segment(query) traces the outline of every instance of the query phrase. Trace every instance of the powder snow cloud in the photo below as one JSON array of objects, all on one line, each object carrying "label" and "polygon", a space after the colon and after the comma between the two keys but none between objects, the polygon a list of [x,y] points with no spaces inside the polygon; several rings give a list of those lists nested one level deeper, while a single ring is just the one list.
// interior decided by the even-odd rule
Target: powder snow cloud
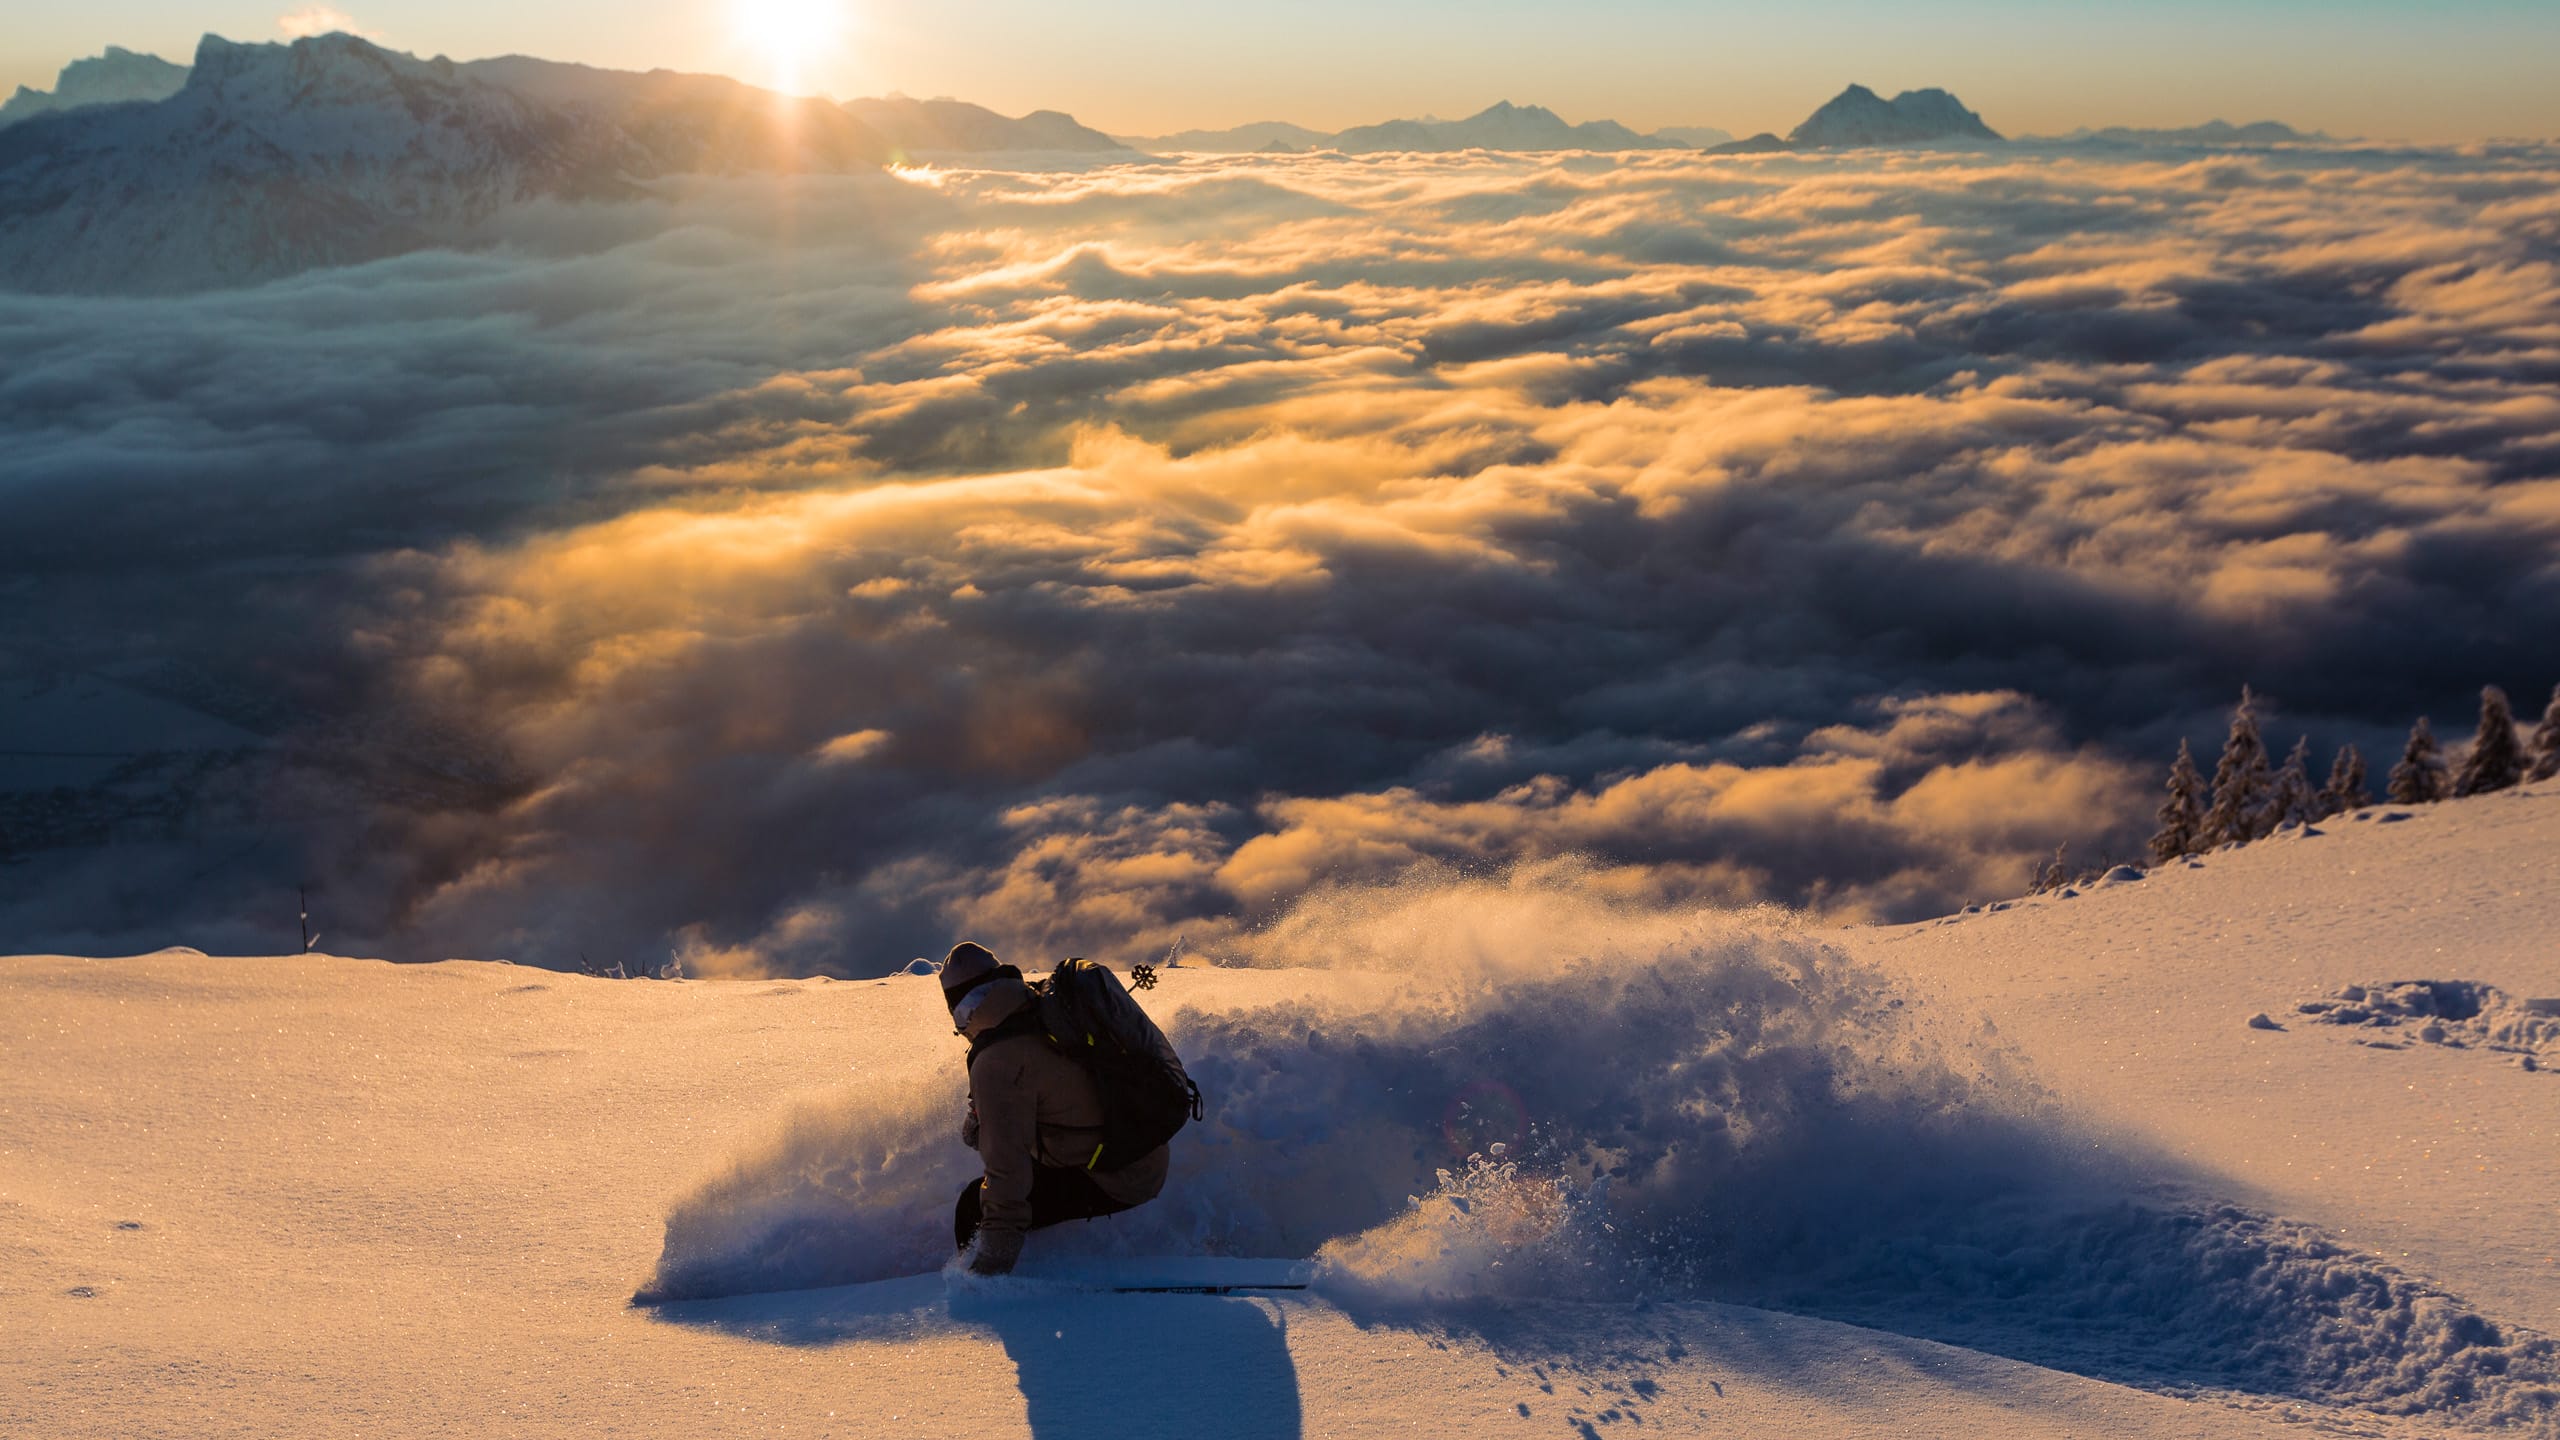
[{"label": "powder snow cloud", "polygon": [[1295,894],[1428,868],[1566,868],[1603,893],[1903,918],[2015,889],[2058,842],[2090,861],[2138,847],[2155,764],[2250,681],[2278,700],[2277,731],[2378,745],[2421,710],[2446,723],[2483,680],[2538,695],[2560,606],[2560,151],[2491,147],[2442,152],[1288,157],[698,185],[639,204],[521,210],[497,243],[174,301],[0,297],[1,550],[14,694],[97,673],[246,722],[266,743],[213,761],[162,811],[6,794],[26,825],[0,892],[16,943],[257,945],[263,890],[316,879],[349,947],[567,962],[685,958],[698,972],[877,972],[967,930],[1001,947],[1129,955],[1182,936],[1239,954]]}]

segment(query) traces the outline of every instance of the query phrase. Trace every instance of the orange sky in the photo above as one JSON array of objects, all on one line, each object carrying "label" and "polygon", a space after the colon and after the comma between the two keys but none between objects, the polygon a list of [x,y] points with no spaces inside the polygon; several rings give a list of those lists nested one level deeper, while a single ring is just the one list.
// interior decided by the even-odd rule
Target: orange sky
[{"label": "orange sky", "polygon": [[[1681,123],[1782,131],[1851,80],[1885,91],[1932,85],[1950,88],[2006,133],[2274,118],[2335,133],[2432,141],[2560,134],[2560,88],[2549,84],[2551,56],[2560,55],[2560,6],[2499,1],[2450,7],[2256,0],[2217,4],[2031,4],[1997,0],[1920,7],[1859,0],[1788,6],[1601,0],[1575,5],[1433,0],[1381,9],[1331,0],[1262,7],[1198,7],[1148,0],[1071,7],[1031,0],[694,0],[638,7],[585,0],[531,7],[488,0],[347,0],[341,4],[105,0],[16,16],[0,41],[0,86],[48,85],[60,64],[115,43],[183,60],[206,30],[247,41],[318,28],[353,28],[403,50],[465,58],[515,52],[616,67],[718,70],[829,94],[951,94],[1009,111],[1056,107],[1119,134],[1279,118],[1327,129],[1417,113],[1466,114],[1498,99],[1544,104],[1575,120],[1608,116],[1644,128]],[[735,4],[833,9],[826,25],[781,24],[810,34],[784,57],[750,39]]]}]

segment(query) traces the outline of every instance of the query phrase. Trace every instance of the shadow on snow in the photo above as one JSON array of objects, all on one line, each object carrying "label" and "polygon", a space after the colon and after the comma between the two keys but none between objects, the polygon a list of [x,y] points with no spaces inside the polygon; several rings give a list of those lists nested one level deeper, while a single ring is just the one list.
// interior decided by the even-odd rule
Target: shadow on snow
[{"label": "shadow on snow", "polygon": [[1053,1288],[1033,1282],[952,1280],[939,1273],[865,1285],[665,1304],[651,1308],[661,1321],[782,1345],[898,1344],[939,1334],[992,1334],[1013,1362],[1031,1433],[1038,1440],[1082,1440],[1215,1434],[1235,1440],[1296,1440],[1303,1434],[1298,1379],[1287,1345],[1287,1311],[1277,1302],[1258,1298],[1180,1295],[1133,1296]]}]

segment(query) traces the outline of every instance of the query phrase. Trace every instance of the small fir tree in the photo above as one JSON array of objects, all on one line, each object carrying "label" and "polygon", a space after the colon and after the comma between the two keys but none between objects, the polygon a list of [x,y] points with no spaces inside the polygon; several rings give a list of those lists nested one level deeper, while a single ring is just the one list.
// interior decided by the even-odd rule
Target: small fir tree
[{"label": "small fir tree", "polygon": [[2528,779],[2538,782],[2560,775],[2560,686],[2556,686],[2540,722],[2531,739],[2531,762]]},{"label": "small fir tree", "polygon": [[2167,798],[2156,813],[2161,826],[2150,842],[2150,851],[2155,863],[2165,863],[2197,850],[2203,816],[2203,780],[2195,765],[2189,744],[2183,738],[2167,782]]},{"label": "small fir tree", "polygon": [[2067,857],[2067,842],[2058,845],[2049,864],[2038,867],[2035,886],[2035,893],[2058,891],[2064,888],[2068,882]]},{"label": "small fir tree", "polygon": [[2264,819],[2270,781],[2267,757],[2255,714],[2256,697],[2246,686],[2235,712],[2213,783],[2212,805],[2203,822],[2200,847],[2210,849],[2226,843],[2252,841],[2272,826]]},{"label": "small fir tree", "polygon": [[2323,796],[2325,814],[2336,814],[2363,808],[2372,802],[2366,787],[2367,770],[2358,748],[2352,744],[2345,744],[2337,751]]},{"label": "small fir tree", "polygon": [[2516,739],[2515,724],[2507,695],[2495,685],[2483,687],[2477,732],[2454,783],[2455,796],[2468,796],[2512,788],[2524,776],[2524,757]]},{"label": "small fir tree", "polygon": [[2289,823],[2307,825],[2319,818],[2318,797],[2309,779],[2310,747],[2307,735],[2300,737],[2275,777],[2267,807],[2267,830]]},{"label": "small fir tree", "polygon": [[2427,717],[2421,716],[2413,726],[2401,759],[2390,772],[2387,796],[2395,805],[2428,803],[2442,798],[2445,788],[2445,766]]}]

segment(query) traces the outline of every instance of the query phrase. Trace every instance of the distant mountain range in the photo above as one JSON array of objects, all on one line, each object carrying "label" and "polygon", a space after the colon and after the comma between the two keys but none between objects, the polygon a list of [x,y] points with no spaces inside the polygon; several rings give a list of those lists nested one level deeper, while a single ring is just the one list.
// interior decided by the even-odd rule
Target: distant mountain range
[{"label": "distant mountain range", "polygon": [[1711,153],[1739,154],[1935,143],[1999,143],[2004,138],[1948,92],[1936,88],[1905,92],[1889,101],[1854,83],[1783,138],[1769,132],[1736,141],[1729,132],[1711,127],[1671,127],[1644,135],[1609,119],[1569,124],[1545,108],[1501,102],[1463,120],[1414,119],[1389,121],[1328,134],[1281,122],[1263,122],[1222,131],[1188,131],[1160,137],[1121,137],[1132,148],[1158,153],[1203,152],[1336,151],[1355,154],[1394,151],[1436,152],[1475,149],[1510,151],[1704,149]]},{"label": "distant mountain range", "polygon": [[453,242],[504,205],[544,198],[575,200],[633,195],[650,180],[683,173],[841,172],[880,166],[894,151],[882,136],[832,103],[789,99],[722,77],[623,73],[514,57],[463,64],[401,55],[341,33],[276,46],[204,38],[182,88],[164,100],[62,108],[0,129],[0,269],[19,289],[170,290],[235,284]]},{"label": "distant mountain range", "polygon": [[[398,54],[351,35],[333,34],[282,44],[238,44],[207,35],[189,68],[120,49],[67,66],[54,92],[20,89],[0,113],[0,286],[37,291],[169,292],[240,284],[443,245],[465,245],[493,214],[519,202],[636,197],[674,175],[854,173],[916,157],[1029,151],[1127,157],[1125,144],[1053,110],[1012,117],[952,99],[796,99],[719,76],[624,72],[517,57],[463,63]],[[1685,148],[1725,132],[1696,128],[1641,134],[1610,120],[1569,123],[1544,108],[1500,103],[1462,120],[1404,119],[1327,134],[1277,122],[1134,141],[1147,150],[1634,151]],[[1945,90],[1911,90],[1888,100],[1853,84],[1789,133],[1715,142],[1710,153],[1741,154],[1917,144],[2000,145],[2002,137]],[[2239,128],[2219,122],[2182,131],[2089,131],[2056,143],[2100,145],[2285,143],[2318,140],[2269,121]]]},{"label": "distant mountain range", "polygon": [[887,139],[898,151],[918,153],[1061,152],[1112,152],[1128,149],[1120,141],[1077,122],[1071,115],[1042,109],[1014,119],[980,106],[946,98],[921,101],[895,95],[884,99],[861,99],[845,102],[845,109]]},{"label": "distant mountain range", "polygon": [[1609,119],[1570,124],[1545,107],[1516,105],[1504,100],[1462,120],[1399,119],[1327,133],[1284,122],[1265,121],[1223,130],[1194,130],[1156,137],[1120,137],[1124,145],[1152,153],[1230,153],[1335,152],[1357,154],[1400,152],[1451,152],[1475,149],[1530,153],[1568,150],[1607,151],[1690,148],[1731,139],[1729,132],[1705,127],[1688,127],[1643,134]]},{"label": "distant mountain range", "polygon": [[1505,101],[1458,121],[1396,120],[1336,132],[1325,148],[1351,153],[1440,152],[1476,149],[1529,152],[1568,150],[1612,151],[1681,148],[1678,142],[1641,135],[1614,121],[1600,120],[1571,125],[1543,106],[1517,106]]},{"label": "distant mountain range", "polygon": [[1155,137],[1115,136],[1126,147],[1153,153],[1253,153],[1279,151],[1305,151],[1325,148],[1332,134],[1285,122],[1267,120],[1221,130],[1189,130]]},{"label": "distant mountain range", "polygon": [[282,44],[238,44],[207,35],[189,68],[122,51],[68,67],[54,93],[22,91],[0,136],[0,273],[13,289],[179,291],[237,284],[457,242],[503,206],[538,199],[581,200],[639,195],[654,181],[681,174],[849,173],[930,151],[1119,151],[1118,143],[1053,111],[1012,119],[961,101],[863,100],[848,105],[779,95],[725,77],[616,71],[516,57],[461,63],[398,54],[351,35],[333,34]]},{"label": "distant mountain range", "polygon": [[2218,119],[2199,126],[2163,129],[2155,128],[2110,127],[2095,130],[2081,129],[2057,138],[2060,143],[2129,146],[2241,146],[2336,143],[2335,138],[2323,132],[2303,132],[2280,122],[2262,121],[2236,126]]}]

